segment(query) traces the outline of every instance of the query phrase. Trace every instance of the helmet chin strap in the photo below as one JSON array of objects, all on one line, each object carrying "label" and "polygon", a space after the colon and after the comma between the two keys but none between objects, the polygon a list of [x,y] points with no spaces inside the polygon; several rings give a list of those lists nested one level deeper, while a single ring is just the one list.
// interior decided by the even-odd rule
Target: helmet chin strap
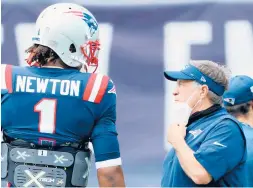
[{"label": "helmet chin strap", "polygon": [[94,74],[98,68],[98,64],[97,66],[96,64],[95,69],[93,72]]},{"label": "helmet chin strap", "polygon": [[[91,73],[95,73],[98,68],[98,66],[88,66],[86,63],[85,66],[84,64],[80,70],[80,72]],[[88,70],[93,67],[94,67],[96,68],[91,72],[91,70]]]}]

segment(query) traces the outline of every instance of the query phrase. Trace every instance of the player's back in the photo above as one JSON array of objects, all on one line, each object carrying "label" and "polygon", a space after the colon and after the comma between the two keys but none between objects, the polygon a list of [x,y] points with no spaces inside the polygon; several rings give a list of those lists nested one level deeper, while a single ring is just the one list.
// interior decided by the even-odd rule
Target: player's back
[{"label": "player's back", "polygon": [[101,101],[108,85],[109,77],[98,74],[81,73],[77,70],[73,69],[47,68],[25,67],[19,67],[8,65],[2,65],[2,111],[2,128],[8,137],[22,139],[37,144],[56,145],[68,142],[79,142],[83,139],[88,140],[96,120],[103,112],[103,105]]}]

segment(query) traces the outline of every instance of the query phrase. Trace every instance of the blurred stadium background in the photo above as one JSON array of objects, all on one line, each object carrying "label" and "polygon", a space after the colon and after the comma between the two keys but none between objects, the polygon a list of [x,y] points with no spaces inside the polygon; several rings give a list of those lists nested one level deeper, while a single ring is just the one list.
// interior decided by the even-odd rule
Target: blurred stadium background
[{"label": "blurred stadium background", "polygon": [[[17,65],[25,65],[25,55],[24,51],[31,43],[35,21],[40,11],[49,5],[58,2],[73,2],[81,4],[90,10],[95,16],[100,24],[100,33],[102,48],[100,55],[100,71],[110,75],[117,86],[118,102],[118,115],[117,126],[126,181],[128,186],[159,186],[162,172],[162,164],[166,151],[170,148],[166,143],[165,134],[170,115],[172,85],[164,82],[163,69],[180,69],[190,59],[209,59],[229,66],[233,74],[246,74],[253,77],[253,0],[147,0],[59,0],[2,0],[2,23],[1,27],[2,63]],[[89,186],[97,186],[96,171],[93,165],[90,177]]]}]

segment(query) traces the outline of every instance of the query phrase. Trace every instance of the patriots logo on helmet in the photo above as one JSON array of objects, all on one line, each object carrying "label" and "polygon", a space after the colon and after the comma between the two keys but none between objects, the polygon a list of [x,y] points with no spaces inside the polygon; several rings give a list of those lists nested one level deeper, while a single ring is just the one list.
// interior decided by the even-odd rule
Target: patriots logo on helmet
[{"label": "patriots logo on helmet", "polygon": [[69,11],[64,13],[70,13],[74,14],[74,15],[82,18],[82,20],[84,20],[86,22],[90,29],[91,35],[92,37],[93,35],[97,30],[98,28],[98,24],[94,18],[90,15],[86,13],[79,11]]},{"label": "patriots logo on helmet", "polygon": [[233,105],[235,104],[235,98],[224,98],[224,102],[225,101]]},{"label": "patriots logo on helmet", "polygon": [[92,18],[89,14],[83,13],[83,17],[85,17],[83,19],[88,25],[91,31],[92,35],[93,35],[98,28],[98,23],[93,19],[95,18]]}]

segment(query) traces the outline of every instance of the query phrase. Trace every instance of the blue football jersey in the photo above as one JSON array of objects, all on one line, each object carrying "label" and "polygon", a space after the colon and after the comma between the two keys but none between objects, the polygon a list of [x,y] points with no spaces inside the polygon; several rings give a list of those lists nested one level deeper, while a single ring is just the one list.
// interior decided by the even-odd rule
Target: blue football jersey
[{"label": "blue football jersey", "polygon": [[250,126],[246,124],[242,123],[242,125],[246,139],[247,143],[247,159],[246,161],[247,173],[245,177],[245,178],[247,181],[247,187],[253,187],[253,128]]},{"label": "blue football jersey", "polygon": [[8,137],[22,139],[40,145],[57,145],[67,143],[79,143],[83,140],[92,141],[96,159],[96,161],[101,161],[119,158],[120,155],[115,124],[116,118],[116,95],[115,86],[108,76],[98,74],[82,73],[77,70],[53,68],[22,67],[7,65],[1,65],[2,80],[1,89],[2,100],[1,121],[2,129]]}]

